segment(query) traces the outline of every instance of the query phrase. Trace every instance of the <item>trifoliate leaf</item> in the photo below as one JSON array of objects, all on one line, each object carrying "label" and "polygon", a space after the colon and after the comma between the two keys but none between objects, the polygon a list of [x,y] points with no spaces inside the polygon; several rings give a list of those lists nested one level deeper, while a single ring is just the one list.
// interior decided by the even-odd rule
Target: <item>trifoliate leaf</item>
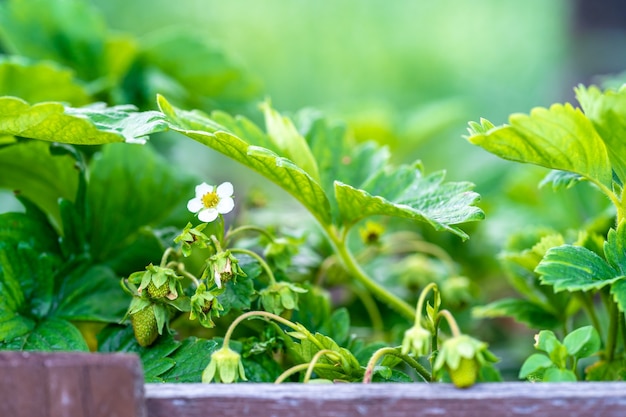
[{"label": "trifoliate leaf", "polygon": [[454,225],[461,223],[483,219],[485,213],[473,205],[479,198],[478,194],[471,191],[473,184],[464,182],[452,183],[443,183],[444,172],[435,173],[424,177],[418,169],[407,166],[403,166],[391,172],[382,172],[364,185],[364,189],[357,189],[349,185],[338,182],[335,183],[335,194],[343,221],[348,224],[353,224],[366,217],[376,215],[384,215],[401,217],[428,223],[437,230],[447,230],[465,239],[469,238],[467,234]]},{"label": "trifoliate leaf", "polygon": [[576,173],[610,189],[612,177],[611,165],[605,144],[594,128],[591,122],[581,111],[568,104],[562,105],[556,104],[548,108],[534,108],[529,115],[515,114],[510,117],[509,124],[497,128],[472,130],[469,141],[502,158],[519,162],[534,164],[548,168]]},{"label": "trifoliate leaf", "polygon": [[564,290],[571,291],[585,291],[602,288],[624,277],[605,262],[600,256],[586,248],[572,245],[563,245],[549,250],[544,258],[537,267],[535,271],[540,274],[542,283],[552,285],[556,293]]},{"label": "trifoliate leaf", "polygon": [[133,106],[125,105],[121,106],[107,107],[103,104],[95,104],[87,107],[77,108],[67,107],[60,103],[54,102],[47,102],[30,105],[21,99],[13,97],[0,97],[0,135],[14,135],[34,139],[73,144],[86,144],[91,145],[125,141],[137,143],[144,143],[147,135],[161,131],[166,127],[159,112],[137,112]]},{"label": "trifoliate leaf", "polygon": [[578,100],[581,104],[586,116],[590,119],[595,129],[599,134],[600,138],[604,141],[612,167],[620,178],[622,183],[626,183],[626,142],[624,138],[626,134],[626,88],[623,87],[618,90],[608,90],[603,92],[594,86],[587,88],[581,85],[575,91]]}]

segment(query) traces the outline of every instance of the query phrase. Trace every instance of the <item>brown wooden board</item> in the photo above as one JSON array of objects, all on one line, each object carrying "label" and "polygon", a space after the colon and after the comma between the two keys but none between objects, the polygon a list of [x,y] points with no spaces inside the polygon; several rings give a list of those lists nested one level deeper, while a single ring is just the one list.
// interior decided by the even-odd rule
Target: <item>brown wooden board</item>
[{"label": "brown wooden board", "polygon": [[460,390],[448,384],[340,384],[330,385],[300,384],[286,384],[278,385],[249,383],[232,385],[172,384],[146,384],[146,399],[149,417],[170,417],[174,416],[197,417],[217,416],[221,417],[240,416],[268,417],[275,416],[304,417],[322,416],[331,417],[383,416],[388,417],[424,416],[461,417],[506,417],[510,416],[555,417],[626,417],[626,383],[551,383],[535,384],[519,382],[479,384],[469,389]]},{"label": "brown wooden board", "polygon": [[143,375],[139,360],[135,355],[115,354],[106,355],[79,353],[5,352],[0,352],[0,417],[145,417],[146,413],[143,392]]}]

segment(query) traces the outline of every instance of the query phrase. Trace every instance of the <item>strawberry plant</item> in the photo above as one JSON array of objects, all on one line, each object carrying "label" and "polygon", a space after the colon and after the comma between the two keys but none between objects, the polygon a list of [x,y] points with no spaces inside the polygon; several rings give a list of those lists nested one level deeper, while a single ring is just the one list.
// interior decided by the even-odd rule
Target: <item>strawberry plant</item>
[{"label": "strawberry plant", "polygon": [[[503,258],[509,266],[511,281],[523,298],[501,300],[479,309],[478,313],[483,316],[510,315],[537,328],[559,328],[567,335],[563,346],[552,336],[553,342],[540,343],[538,348],[548,353],[552,362],[538,361],[534,354],[526,361],[520,376],[531,376],[548,381],[569,380],[576,377],[593,380],[624,379],[624,317],[626,294],[624,279],[624,243],[626,239],[624,184],[626,177],[623,137],[626,102],[626,88],[601,90],[596,87],[579,86],[575,92],[581,108],[566,104],[555,104],[548,108],[536,108],[528,115],[516,114],[511,116],[507,125],[497,127],[486,120],[470,123],[468,140],[504,159],[537,165],[551,169],[544,182],[553,184],[554,188],[570,188],[583,181],[591,184],[610,201],[612,222],[608,230],[598,230],[594,225],[571,236],[556,233],[539,235],[530,247],[506,253]],[[600,338],[601,344],[587,342],[594,348],[584,349],[585,355],[596,354],[598,360],[581,372],[577,368],[564,373],[567,354],[575,358],[583,357],[566,341],[582,329],[572,331],[582,309],[594,330],[593,339]],[[539,333],[539,341],[543,340],[545,333]],[[605,213],[597,213],[599,219]]]}]

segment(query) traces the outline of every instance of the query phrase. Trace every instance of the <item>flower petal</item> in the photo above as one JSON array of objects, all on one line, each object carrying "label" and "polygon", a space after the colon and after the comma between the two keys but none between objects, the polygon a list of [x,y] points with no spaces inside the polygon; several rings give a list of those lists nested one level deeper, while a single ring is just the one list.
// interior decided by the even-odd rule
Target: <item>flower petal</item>
[{"label": "flower petal", "polygon": [[217,218],[219,213],[218,212],[215,208],[211,208],[207,209],[199,210],[198,217],[200,221],[208,223],[213,221]]},{"label": "flower petal", "polygon": [[214,187],[204,182],[195,187],[195,194],[196,198],[201,199],[203,195],[208,194],[206,193],[212,192]]},{"label": "flower petal", "polygon": [[196,197],[196,198],[191,199],[187,204],[187,208],[190,212],[195,213],[199,212],[204,206],[203,205],[201,198]]},{"label": "flower petal", "polygon": [[225,214],[231,212],[234,207],[234,200],[230,197],[221,197],[216,207],[216,210],[221,214]]},{"label": "flower petal", "polygon": [[222,288],[221,278],[221,274],[217,271],[215,271],[214,276],[214,280],[218,288]]},{"label": "flower petal", "polygon": [[216,191],[217,195],[221,198],[231,197],[232,196],[234,192],[233,185],[229,182],[224,182],[217,187]]}]

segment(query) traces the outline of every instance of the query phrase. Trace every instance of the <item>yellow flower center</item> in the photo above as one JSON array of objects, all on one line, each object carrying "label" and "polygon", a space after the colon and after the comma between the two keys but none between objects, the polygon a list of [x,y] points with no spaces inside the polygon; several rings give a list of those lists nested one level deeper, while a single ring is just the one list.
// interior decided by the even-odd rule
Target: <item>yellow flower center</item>
[{"label": "yellow flower center", "polygon": [[212,208],[216,207],[219,201],[219,197],[215,191],[214,191],[207,193],[202,196],[202,202],[205,208]]}]

